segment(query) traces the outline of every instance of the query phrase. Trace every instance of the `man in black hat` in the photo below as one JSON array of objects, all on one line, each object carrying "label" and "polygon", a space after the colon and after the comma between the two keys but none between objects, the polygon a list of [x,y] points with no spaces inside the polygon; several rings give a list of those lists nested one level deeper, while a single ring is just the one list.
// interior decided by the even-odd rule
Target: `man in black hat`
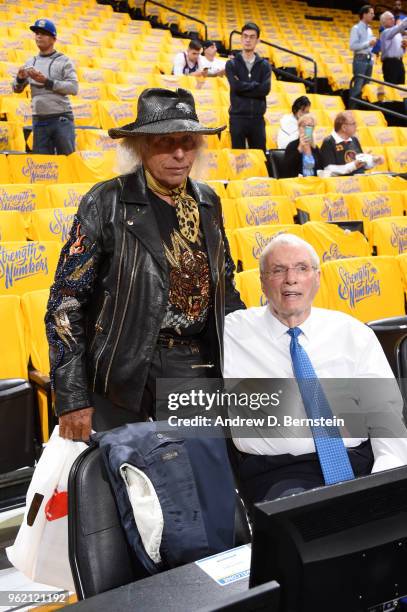
[{"label": "man in black hat", "polygon": [[199,123],[192,95],[184,89],[170,90],[154,88],[145,90],[139,98],[137,121],[126,126],[109,130],[110,137],[123,139],[122,145],[130,158],[139,160],[132,172],[98,184],[82,200],[67,243],[63,248],[50,295],[46,319],[56,411],[60,424],[60,435],[65,438],[86,440],[89,436],[93,417],[93,427],[100,431],[128,422],[145,420],[155,416],[155,382],[157,378],[219,377],[222,371],[224,314],[244,307],[234,287],[233,278],[234,267],[224,232],[219,198],[207,185],[189,180],[188,176],[205,134],[218,134],[224,127],[208,128]]},{"label": "man in black hat", "polygon": [[30,84],[32,102],[33,124],[33,152],[40,154],[61,154],[68,155],[75,150],[74,118],[68,95],[78,94],[78,80],[75,69],[70,59],[65,55],[55,50],[57,31],[54,23],[48,19],[37,19],[30,28],[35,34],[35,42],[39,50],[39,54],[29,59],[24,66],[19,69],[13,84],[13,90],[17,93],[22,92]]}]

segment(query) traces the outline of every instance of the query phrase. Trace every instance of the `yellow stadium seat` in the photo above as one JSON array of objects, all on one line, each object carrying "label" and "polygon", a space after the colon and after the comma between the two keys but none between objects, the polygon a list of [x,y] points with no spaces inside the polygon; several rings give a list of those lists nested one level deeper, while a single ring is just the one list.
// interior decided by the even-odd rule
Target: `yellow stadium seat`
[{"label": "yellow stadium seat", "polygon": [[[371,131],[373,129],[378,129],[376,128],[369,128],[364,126],[358,128],[357,133],[357,137],[364,151],[370,147],[379,144],[375,140],[375,138]],[[383,130],[389,128],[377,128]]]},{"label": "yellow stadium seat", "polygon": [[24,333],[24,324],[20,304],[20,297],[17,295],[0,295],[0,327],[2,331],[2,346],[8,349],[1,351],[0,366],[0,379],[15,378],[27,379],[28,375],[27,371],[28,357]]},{"label": "yellow stadium seat", "polygon": [[[371,137],[371,146],[398,146],[402,144],[399,139],[399,131],[397,127],[374,127],[368,127]],[[359,136],[359,129],[358,134]]]},{"label": "yellow stadium seat", "polygon": [[344,194],[356,192],[371,191],[371,177],[364,175],[352,175],[354,176],[349,176],[325,178],[324,181],[327,193],[332,192],[340,194]]},{"label": "yellow stadium seat", "polygon": [[48,183],[69,183],[73,180],[70,158],[66,156],[60,155],[48,156],[50,155],[8,155],[9,175],[13,183],[25,184]]},{"label": "yellow stadium seat", "polygon": [[291,205],[291,202],[287,196],[260,196],[256,197],[237,198],[235,201],[236,205],[237,221],[238,225],[235,227],[245,227],[261,225],[276,224],[291,224],[294,222]]},{"label": "yellow stadium seat", "polygon": [[21,124],[10,122],[0,122],[0,151],[18,151],[25,152],[25,142],[23,130]]},{"label": "yellow stadium seat", "polygon": [[342,311],[355,317],[363,322],[389,317],[404,315],[404,297],[402,281],[399,265],[395,257],[385,256],[378,256],[374,257],[362,257],[337,260],[325,263],[322,267],[322,276],[325,288],[328,308]]},{"label": "yellow stadium seat", "polygon": [[369,239],[372,249],[374,246],[377,255],[399,255],[407,252],[407,216],[391,217],[372,220],[370,224]]},{"label": "yellow stadium seat", "polygon": [[369,189],[363,189],[363,191],[402,191],[406,189],[406,181],[401,177],[382,174],[374,174],[367,177],[369,185]]},{"label": "yellow stadium seat", "polygon": [[77,208],[75,207],[67,207],[65,208],[57,208],[41,209],[31,213],[31,222],[28,232],[30,240],[43,241],[55,241],[59,243],[61,247],[67,241],[69,234]]},{"label": "yellow stadium seat", "polygon": [[124,70],[125,66],[125,62],[122,58],[108,57],[94,57],[92,63],[92,67],[99,69],[105,69],[110,70],[116,73]]},{"label": "yellow stadium seat", "polygon": [[[307,96],[311,102],[311,106],[312,112],[314,109],[327,110],[334,110],[338,112],[345,110],[345,107],[341,97],[335,95],[335,96],[316,94],[307,94]],[[290,99],[291,103],[295,100],[291,100]]]},{"label": "yellow stadium seat", "polygon": [[377,218],[393,216],[402,216],[404,209],[404,202],[402,197],[396,192],[368,192],[356,194],[356,193],[345,196],[353,210],[353,218],[363,220],[365,236],[369,237],[370,227],[369,225],[371,221]]},{"label": "yellow stadium seat", "polygon": [[[1,183],[9,183],[11,179],[7,157],[5,154],[0,153],[0,169]],[[1,208],[1,196],[0,198],[0,210]],[[1,187],[0,185],[0,189],[1,191]]]},{"label": "yellow stadium seat", "polygon": [[326,194],[303,196],[296,199],[295,203],[298,211],[302,211],[308,214],[310,221],[322,221],[326,222],[347,221],[353,219],[352,213],[352,209],[347,199],[346,195],[331,193]]},{"label": "yellow stadium seat", "polygon": [[83,81],[87,83],[99,83],[103,84],[108,83],[115,82],[115,72],[112,70],[84,67],[80,67],[77,69],[78,79],[80,82]]},{"label": "yellow stadium seat", "polygon": [[55,242],[30,242],[17,241],[13,242],[4,242],[0,243],[0,295],[21,295],[28,291],[50,287],[53,280],[60,252],[60,246]]},{"label": "yellow stadium seat", "polygon": [[276,234],[285,233],[293,233],[303,238],[302,226],[293,224],[291,225],[287,224],[285,225],[268,225],[253,227],[239,228],[234,231],[234,235],[236,243],[236,250],[237,258],[241,263],[243,269],[248,270],[257,267],[260,255],[264,248]]},{"label": "yellow stadium seat", "polygon": [[376,126],[381,127],[385,127],[387,124],[384,116],[381,111],[354,110],[352,111],[359,128],[360,127],[364,126],[368,127],[372,127]]},{"label": "yellow stadium seat", "polygon": [[26,229],[29,224],[29,218],[31,211],[48,206],[48,201],[46,195],[46,186],[42,184],[34,185],[25,185],[5,184],[0,186],[0,211],[17,211],[19,215],[23,218]]},{"label": "yellow stadium seat", "polygon": [[407,128],[405,127],[399,127],[397,128],[400,146],[401,145],[407,146]]},{"label": "yellow stadium seat", "polygon": [[274,178],[258,178],[242,180],[233,180],[229,181],[226,187],[226,192],[228,197],[232,198],[249,197],[264,196],[281,195],[281,193],[278,180]]},{"label": "yellow stadium seat", "polygon": [[1,102],[1,112],[6,114],[7,121],[18,123],[24,125],[31,125],[32,121],[32,117],[31,102],[26,98],[18,97],[13,97],[4,97]]},{"label": "yellow stadium seat", "polygon": [[94,100],[88,100],[76,98],[71,99],[72,112],[73,110],[75,125],[78,126],[82,126],[100,128],[100,120],[98,110],[98,102]]},{"label": "yellow stadium seat", "polygon": [[215,192],[220,198],[225,197],[226,193],[225,188],[225,186],[223,182],[218,180],[207,180],[209,181],[205,181]]},{"label": "yellow stadium seat", "polygon": [[46,187],[47,193],[47,207],[63,208],[70,207],[78,207],[82,197],[85,194],[90,190],[94,183],[74,183],[68,184],[50,185]]},{"label": "yellow stadium seat", "polygon": [[363,234],[357,231],[344,230],[335,224],[331,223],[313,221],[305,223],[302,227],[303,231],[304,239],[313,245],[322,263],[333,260],[351,257],[367,256],[371,256],[371,250],[368,242]]},{"label": "yellow stadium seat", "polygon": [[95,101],[107,99],[106,86],[102,83],[91,83],[79,82],[79,90],[80,96],[82,100],[93,100]]},{"label": "yellow stadium seat", "polygon": [[304,178],[298,178],[280,179],[279,184],[282,195],[287,195],[290,199],[294,208],[296,207],[295,203],[295,199],[302,196],[325,193],[325,187],[324,180],[317,177],[308,177]]},{"label": "yellow stadium seat", "polygon": [[222,150],[213,149],[209,150],[204,148],[200,153],[194,163],[191,173],[191,178],[198,180],[227,180],[229,170],[225,163],[224,155]]},{"label": "yellow stadium seat", "polygon": [[153,82],[153,75],[144,73],[134,73],[126,71],[116,73],[116,80],[111,82],[124,85],[132,85],[139,86],[145,88],[155,86]]},{"label": "yellow stadium seat", "polygon": [[240,295],[247,308],[267,305],[268,301],[262,291],[260,277],[258,269],[252,269],[250,270],[246,270],[237,274],[238,283]]},{"label": "yellow stadium seat", "polygon": [[227,170],[227,179],[243,179],[253,177],[268,177],[268,172],[266,166],[266,159],[263,151],[256,149],[223,149],[222,153],[224,157]]},{"label": "yellow stadium seat", "polygon": [[134,103],[138,98],[140,94],[144,89],[144,87],[139,85],[129,84],[131,85],[117,84],[108,84],[106,87],[109,100],[116,101],[129,101]]},{"label": "yellow stadium seat", "polygon": [[187,89],[192,89],[197,86],[197,82],[195,78],[192,82],[187,75],[164,75],[160,74],[158,75],[154,75],[152,79],[154,87],[159,87],[173,89],[179,87]]},{"label": "yellow stadium seat", "polygon": [[233,230],[240,226],[237,220],[236,204],[236,200],[227,198],[223,196],[221,200],[222,210],[222,214],[225,228],[229,230]]},{"label": "yellow stadium seat", "polygon": [[0,241],[22,241],[26,239],[26,232],[24,216],[18,211],[0,211]]},{"label": "yellow stadium seat", "polygon": [[99,101],[98,104],[100,123],[101,127],[105,130],[133,122],[136,116],[136,103],[132,102]]},{"label": "yellow stadium seat", "polygon": [[406,146],[392,146],[390,147],[386,147],[386,154],[389,170],[393,172],[402,173],[407,173],[407,150]]},{"label": "yellow stadium seat", "polygon": [[73,165],[74,173],[77,182],[85,183],[88,182],[94,182],[94,183],[112,178],[118,174],[116,167],[116,151],[78,151],[69,156]]},{"label": "yellow stadium seat", "polygon": [[78,129],[76,132],[76,151],[116,151],[117,147],[117,141],[110,138],[106,130],[98,129]]}]

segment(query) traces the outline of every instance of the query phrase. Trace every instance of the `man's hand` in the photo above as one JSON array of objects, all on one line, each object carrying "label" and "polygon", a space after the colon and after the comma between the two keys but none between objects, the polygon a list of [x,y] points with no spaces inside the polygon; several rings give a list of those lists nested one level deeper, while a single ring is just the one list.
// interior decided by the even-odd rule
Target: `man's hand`
[{"label": "man's hand", "polygon": [[27,79],[28,77],[28,70],[23,67],[20,67],[17,73],[17,78],[22,79]]},{"label": "man's hand", "polygon": [[365,167],[366,163],[360,160],[355,160],[355,168],[358,169],[362,167]]},{"label": "man's hand", "polygon": [[380,155],[376,155],[378,156],[373,156],[373,161],[375,165],[380,165],[384,163],[384,157]]},{"label": "man's hand", "polygon": [[369,44],[372,47],[376,44],[377,40],[377,38],[373,37],[375,38],[370,39]]},{"label": "man's hand", "polygon": [[60,416],[59,419],[59,435],[63,438],[78,441],[88,442],[92,427],[92,416],[94,412],[94,407],[88,407],[82,409],[73,411]]},{"label": "man's hand", "polygon": [[47,77],[39,71],[32,67],[27,70],[29,76],[35,81],[41,84],[45,83],[47,79]]}]

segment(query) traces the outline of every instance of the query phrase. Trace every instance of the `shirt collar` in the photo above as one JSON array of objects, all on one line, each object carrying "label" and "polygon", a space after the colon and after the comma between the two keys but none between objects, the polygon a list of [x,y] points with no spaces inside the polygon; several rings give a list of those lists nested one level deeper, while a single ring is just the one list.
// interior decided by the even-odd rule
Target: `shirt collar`
[{"label": "shirt collar", "polygon": [[350,137],[346,140],[341,137],[336,131],[332,131],[331,135],[335,141],[336,144],[339,144],[343,142],[350,142],[352,141],[352,137]]},{"label": "shirt collar", "polygon": [[[265,311],[266,324],[270,331],[274,339],[277,340],[287,335],[288,336],[287,332],[289,328],[275,317],[268,306]],[[313,314],[314,310],[312,307],[310,315],[305,321],[298,326],[301,330],[304,337],[308,339],[310,335],[312,327],[312,323],[314,318]]]}]

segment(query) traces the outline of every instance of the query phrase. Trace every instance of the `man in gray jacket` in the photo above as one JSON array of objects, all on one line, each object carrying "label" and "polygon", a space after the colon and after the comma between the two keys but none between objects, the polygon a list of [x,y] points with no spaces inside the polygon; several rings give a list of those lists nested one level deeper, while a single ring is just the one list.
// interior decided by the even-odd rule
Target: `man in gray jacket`
[{"label": "man in gray jacket", "polygon": [[21,93],[28,84],[31,88],[34,138],[33,152],[41,154],[71,154],[75,149],[74,117],[68,95],[76,95],[78,91],[78,79],[73,65],[68,57],[54,49],[57,33],[54,23],[47,19],[38,19],[30,28],[35,34],[35,41],[39,51],[38,55],[28,60],[24,66],[19,69],[13,85],[14,92]]}]

